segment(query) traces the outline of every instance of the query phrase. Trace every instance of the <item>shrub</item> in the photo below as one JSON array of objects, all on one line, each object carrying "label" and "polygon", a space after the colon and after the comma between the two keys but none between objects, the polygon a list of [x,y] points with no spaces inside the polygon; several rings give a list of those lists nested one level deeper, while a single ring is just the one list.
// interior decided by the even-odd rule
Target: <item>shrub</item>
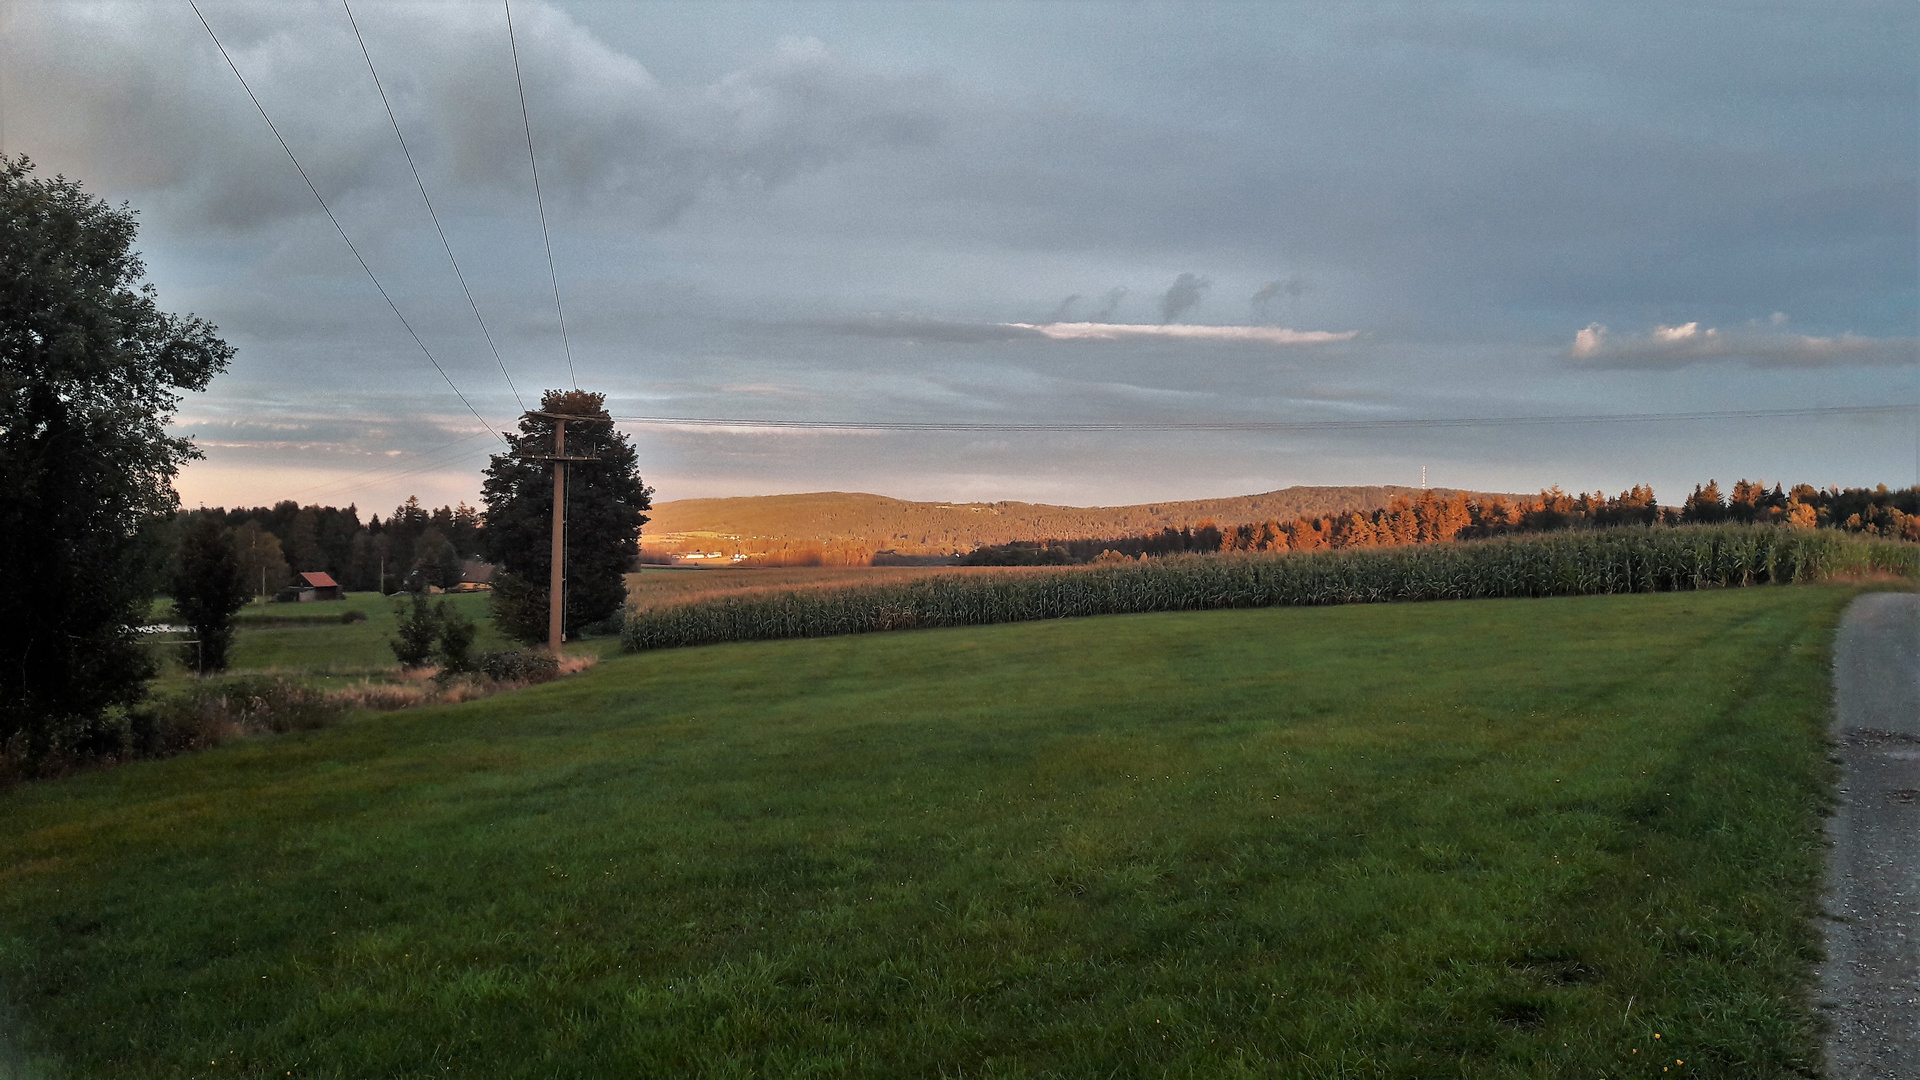
[{"label": "shrub", "polygon": [[559,661],[551,654],[541,649],[513,649],[482,654],[477,660],[477,667],[486,677],[500,683],[540,683],[553,680],[559,676]]},{"label": "shrub", "polygon": [[156,700],[134,717],[133,749],[142,756],[158,756],[207,748],[239,736],[319,729],[337,722],[346,712],[346,705],[320,690],[276,676],[258,675],[196,682],[183,694]]},{"label": "shrub", "polygon": [[508,572],[500,571],[495,574],[489,600],[492,622],[508,637],[530,645],[545,641],[547,637],[549,612],[546,588]]},{"label": "shrub", "polygon": [[605,618],[585,624],[570,632],[569,639],[576,638],[619,635],[624,629],[624,610],[620,610]]},{"label": "shrub", "polygon": [[411,669],[424,666],[431,659],[440,629],[438,616],[429,606],[424,590],[411,593],[411,601],[397,606],[399,621],[396,636],[390,640],[390,647],[403,668]]},{"label": "shrub", "polygon": [[1703,527],[1634,527],[1438,545],[1270,555],[1188,556],[1019,575],[929,577],[906,583],[835,590],[809,590],[716,599],[632,613],[622,641],[629,651],[733,641],[824,636],[895,629],[972,625],[1091,615],[1249,607],[1666,591],[1824,579],[1835,575],[1878,573],[1920,576],[1920,547],[1831,531],[1793,530],[1770,526],[1726,525]]},{"label": "shrub", "polygon": [[441,661],[441,674],[447,676],[473,671],[471,648],[477,632],[477,626],[444,600],[437,605],[435,618],[438,625],[436,651]]}]

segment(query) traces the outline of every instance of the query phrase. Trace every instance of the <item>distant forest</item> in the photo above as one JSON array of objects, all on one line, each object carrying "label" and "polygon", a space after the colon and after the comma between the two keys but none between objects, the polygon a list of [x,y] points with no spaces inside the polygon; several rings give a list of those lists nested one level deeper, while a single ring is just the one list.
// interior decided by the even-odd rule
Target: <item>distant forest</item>
[{"label": "distant forest", "polygon": [[1190,552],[1318,550],[1438,543],[1524,532],[1546,532],[1627,524],[1776,523],[1808,528],[1827,527],[1920,543],[1920,486],[1896,491],[1881,485],[1876,489],[1772,485],[1741,479],[1725,497],[1715,481],[1696,486],[1681,507],[1659,507],[1649,486],[1639,485],[1617,495],[1565,493],[1555,486],[1530,497],[1474,496],[1464,492],[1421,492],[1417,498],[1397,495],[1385,507],[1223,526],[1211,521],[1135,535],[1100,538],[1062,538],[981,546],[960,560],[968,565],[1052,565]]},{"label": "distant forest", "polygon": [[482,557],[484,524],[480,512],[464,503],[428,510],[412,497],[384,520],[377,513],[362,524],[357,507],[301,506],[289,499],[266,508],[197,508],[177,514],[162,541],[170,553],[183,529],[197,518],[208,517],[230,531],[248,589],[275,594],[299,573],[321,571],[329,574],[348,591],[377,591],[385,574],[385,592],[400,590],[409,575],[418,572],[425,584],[446,587],[460,582],[463,561]]},{"label": "distant forest", "polygon": [[[1053,565],[1188,552],[1313,550],[1432,543],[1521,532],[1541,532],[1622,524],[1760,522],[1834,528],[1920,542],[1920,489],[1773,487],[1742,479],[1724,496],[1716,482],[1699,485],[1680,507],[1660,507],[1646,485],[1615,494],[1568,494],[1552,487],[1532,497],[1400,488],[1297,488],[1253,496],[1111,508],[1073,508],[1020,503],[934,504],[838,493],[665,503],[656,512],[671,523],[708,525],[713,531],[679,538],[694,548],[750,551],[746,565],[847,565],[915,561],[985,565]],[[196,518],[209,516],[229,531],[250,590],[276,594],[301,572],[324,571],[351,592],[384,588],[397,592],[415,572],[425,584],[448,587],[461,581],[463,562],[483,558],[485,520],[466,503],[429,509],[411,497],[384,519],[376,513],[362,523],[357,507],[301,506],[289,499],[269,507],[196,509],[178,514],[157,537],[169,553],[178,535]],[[1230,526],[1204,516],[1204,509],[1307,507]],[[1164,522],[1155,529],[1092,531],[1109,522]],[[727,527],[781,529],[776,535],[716,536]],[[1077,535],[1062,527],[1050,537],[1039,526],[1070,526],[1079,521],[1090,529]],[[959,546],[974,535],[1006,539]]]}]

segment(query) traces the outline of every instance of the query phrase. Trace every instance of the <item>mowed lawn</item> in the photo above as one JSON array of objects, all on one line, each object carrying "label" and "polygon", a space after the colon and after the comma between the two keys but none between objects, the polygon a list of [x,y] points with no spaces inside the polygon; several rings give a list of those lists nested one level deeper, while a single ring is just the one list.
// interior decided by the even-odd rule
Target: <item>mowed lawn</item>
[{"label": "mowed lawn", "polygon": [[1829,640],[1852,588],[1794,586],[1666,595],[1177,613],[701,648],[619,657],[560,682],[464,705],[369,716],[341,727],[20,787],[0,798],[0,985],[29,1042],[79,1077],[997,1076],[1582,1077],[1807,1075],[1818,1051],[1810,981],[1825,799]]},{"label": "mowed lawn", "polygon": [[[370,675],[399,667],[390,647],[408,596],[384,597],[375,592],[349,593],[342,601],[251,606],[242,611],[231,659],[234,670],[280,670],[336,675]],[[481,628],[474,647],[478,650],[512,647],[488,619],[487,593],[430,597],[435,606],[443,602]],[[349,610],[366,613],[366,621],[342,625],[337,619]]]}]

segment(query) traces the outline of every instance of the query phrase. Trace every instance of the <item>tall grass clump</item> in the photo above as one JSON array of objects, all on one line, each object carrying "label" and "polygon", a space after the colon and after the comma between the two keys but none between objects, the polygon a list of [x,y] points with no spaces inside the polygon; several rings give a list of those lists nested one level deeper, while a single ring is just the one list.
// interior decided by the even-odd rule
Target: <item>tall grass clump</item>
[{"label": "tall grass clump", "polygon": [[941,576],[877,586],[726,597],[630,613],[622,639],[628,651],[740,641],[827,636],[888,630],[976,625],[1095,615],[1253,607],[1673,591],[1817,580],[1854,575],[1920,576],[1920,546],[1834,531],[1743,525],[1614,529],[1538,535],[1452,544],[1271,555],[1188,556],[1024,575]]}]

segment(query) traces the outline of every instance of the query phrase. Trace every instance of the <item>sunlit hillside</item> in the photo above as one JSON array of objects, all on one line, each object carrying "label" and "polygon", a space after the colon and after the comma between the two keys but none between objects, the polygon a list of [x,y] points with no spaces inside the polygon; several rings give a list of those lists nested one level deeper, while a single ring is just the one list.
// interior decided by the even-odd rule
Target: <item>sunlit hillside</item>
[{"label": "sunlit hillside", "polygon": [[[1074,507],[1016,502],[970,503],[911,502],[872,494],[832,492],[663,502],[653,508],[644,543],[649,550],[704,552],[726,559],[736,554],[776,550],[791,545],[819,545],[827,554],[893,551],[905,555],[938,555],[968,551],[979,545],[1056,538],[1132,535],[1211,522],[1225,524],[1380,509],[1396,496],[1416,497],[1421,489],[1396,486],[1296,487],[1246,496],[1108,507]],[[1453,489],[1435,489],[1438,495],[1453,495]]]}]

